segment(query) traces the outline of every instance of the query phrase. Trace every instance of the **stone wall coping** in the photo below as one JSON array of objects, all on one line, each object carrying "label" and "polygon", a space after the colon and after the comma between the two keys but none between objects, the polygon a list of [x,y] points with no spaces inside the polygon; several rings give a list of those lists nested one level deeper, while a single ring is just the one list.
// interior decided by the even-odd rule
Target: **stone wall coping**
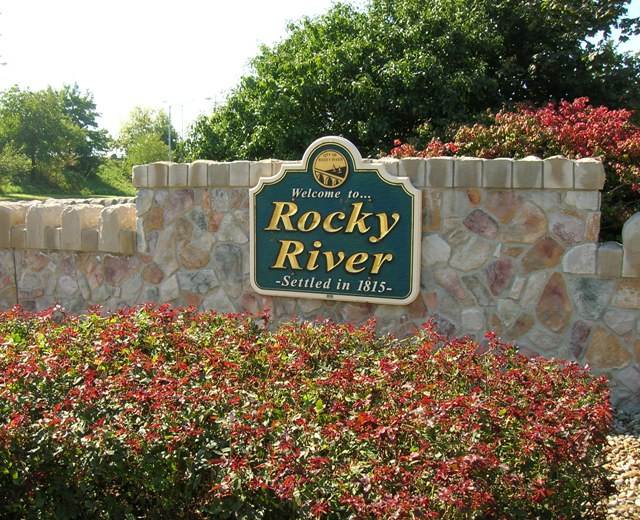
[{"label": "stone wall coping", "polygon": [[115,198],[67,199],[49,199],[32,201],[0,202],[0,248],[101,252],[107,252],[126,255],[134,254],[136,242],[136,210],[134,197]]},{"label": "stone wall coping", "polygon": [[[521,159],[498,158],[493,160],[471,157],[400,158],[365,159],[368,164],[383,166],[390,175],[409,177],[416,188],[501,188],[575,190],[602,190],[605,179],[604,167],[601,162],[591,158],[574,160],[561,156],[555,156],[543,159],[531,156]],[[132,181],[135,188],[232,187],[254,187],[261,177],[273,176],[284,162],[273,159],[259,161],[242,161],[222,162],[201,160],[190,163],[157,162],[152,164],[133,166]]]}]

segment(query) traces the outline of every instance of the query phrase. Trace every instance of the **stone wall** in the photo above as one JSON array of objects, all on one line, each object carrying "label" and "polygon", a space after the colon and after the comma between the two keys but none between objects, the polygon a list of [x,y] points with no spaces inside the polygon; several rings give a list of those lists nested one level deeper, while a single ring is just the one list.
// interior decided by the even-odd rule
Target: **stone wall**
[{"label": "stone wall", "polygon": [[221,311],[258,313],[267,308],[275,320],[326,318],[361,323],[374,315],[381,331],[405,335],[431,318],[443,334],[482,336],[488,329],[519,345],[524,352],[575,360],[610,378],[615,404],[629,409],[640,410],[640,213],[624,224],[623,243],[598,244],[600,191],[605,180],[602,165],[592,160],[571,161],[561,157],[493,160],[450,158],[384,160],[384,166],[391,175],[408,176],[415,187],[422,190],[423,224],[420,296],[410,305],[400,306],[264,296],[254,293],[249,282],[249,188],[262,176],[272,176],[282,165],[277,161],[219,163],[200,160],[191,164],[157,163],[134,168],[133,179],[138,191],[136,199],[0,203],[0,307],[8,308],[17,303],[29,309],[42,309],[58,302],[72,313],[96,304],[108,309],[150,301]]}]

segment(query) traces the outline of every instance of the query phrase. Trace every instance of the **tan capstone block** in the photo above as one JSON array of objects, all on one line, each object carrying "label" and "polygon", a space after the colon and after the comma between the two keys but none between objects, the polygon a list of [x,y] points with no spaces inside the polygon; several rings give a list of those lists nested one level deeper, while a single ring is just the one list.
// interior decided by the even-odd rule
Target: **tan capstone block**
[{"label": "tan capstone block", "polygon": [[600,190],[604,187],[605,179],[605,174],[604,167],[601,162],[592,158],[585,158],[574,161],[575,189]]},{"label": "tan capstone block", "polygon": [[395,177],[399,176],[399,159],[394,158],[390,157],[381,158],[377,161],[379,166],[380,166],[390,175]]},{"label": "tan capstone block", "polygon": [[597,255],[597,274],[603,278],[620,278],[622,271],[622,262],[623,252],[622,247],[620,244],[613,242],[608,242],[599,245]]},{"label": "tan capstone block", "polygon": [[499,159],[487,160],[484,163],[483,186],[489,188],[512,188],[512,181],[514,159],[506,158],[497,158]]},{"label": "tan capstone block", "polygon": [[557,189],[573,189],[574,185],[574,162],[563,156],[555,156],[543,160],[543,184],[544,188]]},{"label": "tan capstone block", "polygon": [[132,183],[134,187],[139,188],[145,188],[149,186],[148,179],[148,165],[135,165],[132,170]]},{"label": "tan capstone block", "polygon": [[101,213],[99,232],[98,250],[101,251],[117,253],[121,252],[120,230],[129,230],[135,233],[136,227],[136,214],[134,205],[126,204],[122,204],[104,208]]},{"label": "tan capstone block", "polygon": [[182,163],[170,163],[168,171],[168,187],[186,187],[188,184],[188,177],[189,165]]},{"label": "tan capstone block", "polygon": [[426,187],[438,187],[449,188],[454,186],[454,159],[447,157],[435,157],[427,160],[426,167]]},{"label": "tan capstone block", "polygon": [[45,249],[50,250],[61,250],[61,228],[57,227],[47,227],[44,231],[44,243]]},{"label": "tan capstone block", "polygon": [[119,232],[120,254],[130,256],[136,254],[136,232],[132,230],[128,229],[121,229]]},{"label": "tan capstone block", "polygon": [[399,166],[398,175],[402,177],[409,177],[414,187],[418,188],[422,188],[426,186],[426,163],[424,159],[420,158],[404,158],[399,161]]},{"label": "tan capstone block", "polygon": [[587,158],[574,161],[575,188],[578,190],[601,190],[604,186],[605,177],[604,168],[601,162],[588,156]]},{"label": "tan capstone block", "polygon": [[47,202],[30,207],[26,216],[26,247],[33,249],[43,249],[45,245],[45,229],[48,227],[60,227],[62,212],[65,206],[57,201],[51,203]]},{"label": "tan capstone block", "polygon": [[148,171],[148,187],[155,188],[162,188],[167,187],[168,180],[169,164],[171,163],[163,162],[158,162],[147,165]]},{"label": "tan capstone block", "polygon": [[250,184],[250,161],[235,161],[229,164],[229,186],[234,187],[248,187]]},{"label": "tan capstone block", "polygon": [[90,228],[81,231],[81,250],[87,252],[94,252],[98,251],[99,237],[98,229]]},{"label": "tan capstone block", "polygon": [[483,159],[472,157],[461,157],[454,160],[454,179],[453,183],[455,187],[466,188],[472,188],[482,186]]},{"label": "tan capstone block", "polygon": [[625,222],[622,232],[623,250],[623,254],[622,277],[640,277],[640,213],[636,213]]},{"label": "tan capstone block", "polygon": [[71,251],[82,251],[82,231],[88,228],[98,229],[100,215],[104,207],[100,205],[92,204],[78,204],[64,208],[61,218],[61,249]]},{"label": "tan capstone block", "polygon": [[26,249],[26,226],[16,226],[11,229],[10,237],[11,241],[11,247],[17,249]]},{"label": "tan capstone block", "polygon": [[199,160],[192,163],[188,166],[188,179],[187,183],[189,187],[206,187],[209,185],[209,181],[208,172],[210,161]]},{"label": "tan capstone block", "polygon": [[230,186],[230,164],[222,162],[213,162],[209,164],[209,180],[208,185],[211,187],[226,187]]},{"label": "tan capstone block", "polygon": [[31,204],[27,204],[18,202],[0,202],[0,248],[7,248],[11,247],[11,228],[24,224],[25,222],[27,210]]},{"label": "tan capstone block", "polygon": [[513,176],[513,188],[542,188],[543,161],[535,156],[530,156],[523,159],[514,161]]},{"label": "tan capstone block", "polygon": [[276,163],[272,160],[265,160],[257,162],[250,162],[249,168],[250,186],[252,187],[257,185],[260,178],[265,177],[271,177],[275,172]]}]

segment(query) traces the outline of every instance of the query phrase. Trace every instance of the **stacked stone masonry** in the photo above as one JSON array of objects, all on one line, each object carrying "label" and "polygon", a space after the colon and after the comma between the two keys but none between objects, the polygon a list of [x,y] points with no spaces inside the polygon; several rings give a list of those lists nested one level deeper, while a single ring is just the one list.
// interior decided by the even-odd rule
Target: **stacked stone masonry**
[{"label": "stacked stone masonry", "polygon": [[215,311],[260,313],[267,308],[274,321],[323,318],[363,323],[374,315],[380,331],[405,336],[430,319],[446,335],[481,337],[490,329],[528,354],[574,360],[609,378],[614,404],[627,410],[640,411],[640,213],[633,216],[624,226],[622,243],[599,244],[600,192],[604,183],[604,169],[598,161],[545,158],[483,160],[472,158],[392,159],[379,161],[390,174],[409,177],[416,188],[422,190],[423,223],[420,295],[412,304],[401,306],[262,296],[253,291],[249,281],[249,188],[257,184],[258,178],[275,174],[283,164],[279,161],[231,162],[157,163],[134,167],[133,180],[138,192],[135,199],[0,203],[0,308],[8,309],[17,303],[28,309],[39,310],[58,303],[70,312],[81,312],[94,304],[109,310],[151,301]]}]

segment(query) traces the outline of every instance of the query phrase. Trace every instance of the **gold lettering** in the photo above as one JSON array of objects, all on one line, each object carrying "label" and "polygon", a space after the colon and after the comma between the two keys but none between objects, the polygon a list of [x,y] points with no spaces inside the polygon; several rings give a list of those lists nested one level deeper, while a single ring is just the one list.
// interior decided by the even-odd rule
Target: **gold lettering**
[{"label": "gold lettering", "polygon": [[322,242],[318,241],[314,241],[313,246],[318,249],[313,250],[309,252],[309,259],[306,266],[306,270],[312,271],[318,268],[317,261],[320,252],[319,248],[322,246]]},{"label": "gold lettering", "polygon": [[325,219],[323,224],[323,228],[326,232],[333,233],[337,232],[343,229],[343,226],[337,227],[333,227],[332,220],[337,217],[340,220],[344,220],[345,216],[344,212],[337,211],[329,214]]},{"label": "gold lettering", "polygon": [[355,273],[362,272],[366,267],[356,268],[361,264],[367,261],[369,257],[368,253],[364,252],[355,253],[349,257],[345,265],[346,272]]},{"label": "gold lettering", "polygon": [[282,269],[286,268],[285,263],[287,260],[292,269],[301,269],[300,265],[297,259],[297,255],[301,254],[304,250],[304,246],[302,242],[291,240],[280,240],[281,246],[278,256],[275,263],[272,268]]},{"label": "gold lettering", "polygon": [[398,213],[394,213],[391,215],[393,222],[389,227],[387,215],[386,213],[379,213],[375,215],[379,218],[380,226],[380,235],[370,237],[369,240],[371,243],[375,243],[381,240],[393,229],[400,219],[400,215]]},{"label": "gold lettering", "polygon": [[[282,221],[285,230],[290,231],[294,231],[295,229],[291,222],[291,218],[298,210],[298,206],[292,202],[279,202],[273,202],[275,207],[269,225],[264,229],[270,231],[279,231],[279,221]],[[285,212],[284,207],[288,207]]]},{"label": "gold lettering", "polygon": [[337,263],[334,259],[333,252],[329,251],[323,253],[326,259],[327,265],[327,272],[331,271],[338,266],[344,261],[345,255],[344,251],[338,251],[337,254],[338,258]]},{"label": "gold lettering", "polygon": [[383,263],[387,261],[393,261],[393,254],[389,253],[376,253],[372,255],[374,256],[373,264],[371,270],[371,274],[378,274]]},{"label": "gold lettering", "polygon": [[[303,214],[298,221],[297,225],[299,230],[303,232],[311,231],[316,228],[319,224],[321,220],[321,216],[319,212],[315,211],[310,211]],[[307,224],[309,217],[313,217],[312,218],[311,224]]]},{"label": "gold lettering", "polygon": [[355,227],[358,227],[359,232],[363,234],[371,229],[365,224],[365,219],[373,214],[367,212],[360,214],[363,204],[362,202],[352,204],[353,209],[348,222],[345,229],[345,233],[349,233],[353,232]]}]

